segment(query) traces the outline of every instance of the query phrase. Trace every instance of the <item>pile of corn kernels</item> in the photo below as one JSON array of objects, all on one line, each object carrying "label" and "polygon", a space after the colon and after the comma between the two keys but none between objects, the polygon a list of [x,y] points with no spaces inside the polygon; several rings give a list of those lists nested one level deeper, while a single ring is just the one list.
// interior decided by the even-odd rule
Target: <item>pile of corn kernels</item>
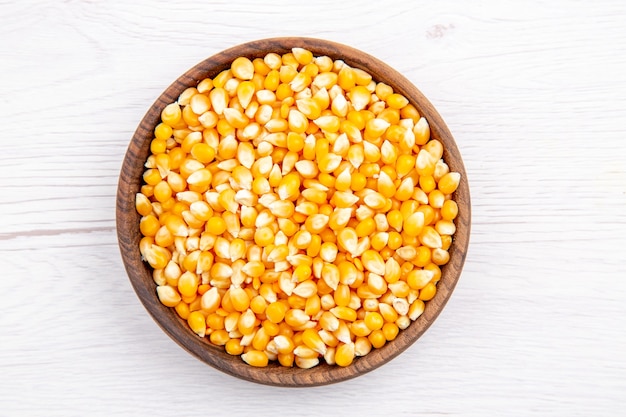
[{"label": "pile of corn kernels", "polygon": [[424,303],[435,296],[442,266],[448,262],[458,208],[451,196],[458,186],[461,174],[451,172],[442,158],[443,145],[430,137],[429,123],[407,99],[382,82],[375,82],[367,72],[326,56],[315,57],[309,50],[295,48],[282,56],[271,52],[261,59],[236,58],[230,68],[185,90],[175,103],[167,104],[155,129],[141,190],[136,196],[136,208],[141,216],[141,254],[153,269],[157,295],[163,305],[173,308],[195,333],[253,366],[263,367],[273,360],[286,367],[312,368],[322,362],[344,366],[391,341],[424,312]]}]

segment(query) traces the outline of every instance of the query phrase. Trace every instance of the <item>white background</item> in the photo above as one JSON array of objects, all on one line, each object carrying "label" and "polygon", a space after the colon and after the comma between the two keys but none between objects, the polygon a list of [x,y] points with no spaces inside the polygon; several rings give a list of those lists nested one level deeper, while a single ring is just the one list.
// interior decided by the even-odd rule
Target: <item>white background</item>
[{"label": "white background", "polygon": [[[277,416],[363,415],[540,416],[623,416],[626,400],[626,5],[625,1],[394,1],[332,0],[301,2],[272,0],[192,1],[0,1],[0,416]],[[120,165],[133,131],[153,101],[175,78],[204,58],[237,44],[269,36],[315,36],[351,45],[384,60],[411,80],[436,106],[454,134],[465,162],[472,194],[473,228],[465,269],[454,295],[439,319],[417,343],[392,362],[364,376],[335,385],[305,389],[281,389],[246,382],[221,373],[191,357],[159,330],[136,298],[122,266],[115,234],[115,196]]]}]

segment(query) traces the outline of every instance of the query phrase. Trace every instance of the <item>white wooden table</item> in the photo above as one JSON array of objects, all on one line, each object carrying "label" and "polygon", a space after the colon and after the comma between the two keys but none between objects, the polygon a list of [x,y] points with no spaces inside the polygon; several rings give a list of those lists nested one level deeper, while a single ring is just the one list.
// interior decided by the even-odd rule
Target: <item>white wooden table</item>
[{"label": "white wooden table", "polygon": [[[622,0],[531,2],[316,1],[307,3],[280,1],[38,1],[0,2],[0,330],[0,416],[117,416],[294,415],[623,416],[626,402],[626,4]],[[167,337],[148,316],[132,290],[121,262],[113,223],[118,170],[132,133],[150,104],[170,82],[200,60],[230,46],[260,38],[291,35],[319,37],[351,45],[388,62],[416,84],[437,107],[454,134],[465,161],[472,193],[474,227],[464,273],[443,315],[419,341],[394,361],[368,375],[339,384],[311,389],[282,389],[257,385],[222,374],[191,357]]]}]

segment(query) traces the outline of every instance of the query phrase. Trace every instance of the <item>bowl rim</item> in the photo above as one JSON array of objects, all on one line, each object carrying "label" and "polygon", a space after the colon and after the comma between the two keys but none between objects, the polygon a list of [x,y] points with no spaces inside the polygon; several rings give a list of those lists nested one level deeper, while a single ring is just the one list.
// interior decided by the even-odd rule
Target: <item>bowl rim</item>
[{"label": "bowl rim", "polygon": [[[461,155],[451,133],[439,113],[418,88],[396,70],[373,56],[352,47],[323,39],[304,37],[277,37],[246,42],[219,52],[201,61],[176,79],[152,104],[137,127],[129,144],[121,167],[116,198],[116,226],[119,248],[124,266],[135,293],[152,318],[171,339],[194,356],[216,369],[233,376],[256,383],[285,387],[310,387],[340,382],[365,374],[389,362],[410,347],[434,322],[448,301],[460,277],[467,253],[471,226],[471,207],[467,176]],[[334,60],[341,59],[349,65],[369,72],[376,81],[384,81],[409,100],[428,121],[431,129],[431,137],[440,140],[444,146],[444,160],[452,170],[461,173],[461,181],[455,195],[460,211],[454,223],[458,226],[450,250],[450,262],[442,267],[442,274],[435,297],[426,303],[424,313],[406,329],[401,331],[395,340],[378,349],[373,349],[368,355],[356,358],[350,366],[343,368],[322,363],[312,369],[288,368],[272,364],[267,368],[253,368],[239,358],[229,355],[220,347],[213,346],[204,338],[197,337],[178,316],[173,309],[162,305],[158,299],[149,265],[142,261],[138,246],[141,237],[139,231],[139,216],[134,207],[135,195],[139,190],[153,130],[160,118],[161,109],[177,99],[184,89],[195,85],[204,78],[215,76],[239,56],[261,57],[270,52],[287,53],[295,46],[313,51],[314,56],[327,55]]]}]

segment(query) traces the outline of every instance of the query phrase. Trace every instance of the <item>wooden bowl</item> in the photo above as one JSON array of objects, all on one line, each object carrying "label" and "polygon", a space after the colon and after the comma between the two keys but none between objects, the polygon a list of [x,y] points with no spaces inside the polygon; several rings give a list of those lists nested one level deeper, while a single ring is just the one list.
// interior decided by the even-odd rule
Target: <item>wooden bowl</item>
[{"label": "wooden bowl", "polygon": [[[318,386],[346,380],[366,373],[390,361],[414,343],[436,319],[449,299],[461,273],[468,245],[470,229],[470,197],[466,174],[460,153],[448,128],[433,106],[414,85],[389,66],[374,57],[347,46],[319,39],[290,37],[259,40],[234,47],[219,53],[201,62],[181,76],[161,94],[142,120],[133,136],[124,159],[118,185],[116,215],[117,232],[122,258],[130,280],[140,300],[158,325],[180,346],[201,360],[225,373],[247,380],[268,385],[292,387]],[[286,53],[294,47],[301,47],[311,50],[315,56],[326,55],[334,59],[341,59],[351,66],[360,68],[370,73],[376,81],[383,81],[405,96],[429,122],[432,136],[444,144],[444,159],[452,171],[461,172],[461,183],[454,195],[459,207],[459,214],[455,221],[457,229],[449,252],[451,261],[442,268],[442,275],[435,298],[427,302],[424,313],[393,341],[363,357],[356,358],[350,366],[344,368],[323,363],[311,369],[287,368],[274,364],[266,368],[255,368],[248,365],[238,356],[232,356],[192,332],[185,321],[181,320],[173,309],[163,306],[157,297],[149,265],[142,261],[138,245],[141,238],[139,227],[140,216],[135,209],[135,195],[141,188],[145,161],[149,154],[154,127],[159,123],[161,110],[168,104],[176,101],[182,91],[207,77],[213,77],[228,67],[235,58],[242,56],[251,58],[262,57],[269,52]]]}]

